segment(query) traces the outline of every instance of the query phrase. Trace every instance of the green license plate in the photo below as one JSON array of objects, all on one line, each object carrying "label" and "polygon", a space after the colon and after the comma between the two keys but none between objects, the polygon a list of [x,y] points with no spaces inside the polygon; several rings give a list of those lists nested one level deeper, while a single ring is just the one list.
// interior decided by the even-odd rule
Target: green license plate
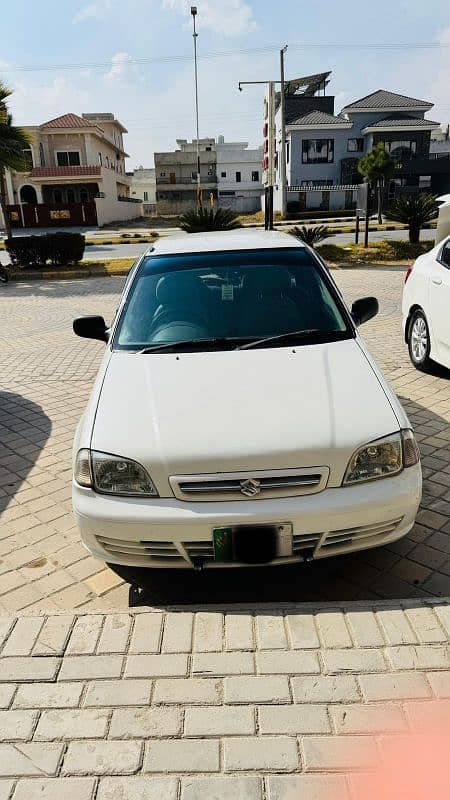
[{"label": "green license plate", "polygon": [[228,562],[233,561],[233,529],[230,527],[219,528],[213,529],[213,538],[215,561]]}]

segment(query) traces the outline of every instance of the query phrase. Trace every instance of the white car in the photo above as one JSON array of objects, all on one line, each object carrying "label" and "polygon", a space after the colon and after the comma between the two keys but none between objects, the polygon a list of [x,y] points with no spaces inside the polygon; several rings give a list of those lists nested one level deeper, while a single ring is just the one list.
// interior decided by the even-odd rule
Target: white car
[{"label": "white car", "polygon": [[418,369],[427,370],[433,360],[450,369],[450,321],[449,317],[450,301],[450,236],[427,253],[419,257],[406,273],[402,305],[404,335],[407,342],[412,363]]},{"label": "white car", "polygon": [[73,323],[77,335],[105,340],[107,347],[90,400],[76,433],[74,452],[73,507],[83,542],[92,555],[106,561],[130,582],[147,567],[205,568],[296,562],[350,552],[391,542],[405,535],[413,526],[421,495],[421,470],[417,445],[405,412],[373,361],[355,327],[378,312],[376,298],[358,299],[349,312],[325,266],[311,249],[284,233],[237,231],[165,238],[149,249],[130,272],[114,322],[109,329],[101,316],[80,318]]}]

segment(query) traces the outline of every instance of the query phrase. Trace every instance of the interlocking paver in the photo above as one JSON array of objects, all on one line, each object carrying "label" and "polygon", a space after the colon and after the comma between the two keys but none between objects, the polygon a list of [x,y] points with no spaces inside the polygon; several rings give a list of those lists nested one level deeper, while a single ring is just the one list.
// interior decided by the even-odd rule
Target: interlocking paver
[{"label": "interlocking paver", "polygon": [[329,737],[303,737],[302,742],[302,750],[304,757],[305,769],[315,771],[364,769],[376,767],[378,760],[376,740],[368,736],[351,736],[345,737],[331,736]]},{"label": "interlocking paver", "polygon": [[262,780],[256,777],[238,777],[229,777],[187,778],[182,780],[181,800],[237,800],[237,798],[248,800],[262,800]]},{"label": "interlocking paver", "polygon": [[291,771],[299,767],[299,756],[296,739],[284,736],[271,737],[266,736],[262,737],[250,737],[228,738],[224,740],[224,771],[264,770]]},{"label": "interlocking paver", "polygon": [[326,705],[319,705],[303,704],[303,705],[272,707],[274,706],[262,706],[258,708],[259,729],[262,734],[302,734],[327,733],[331,730]]},{"label": "interlocking paver", "polygon": [[25,741],[32,738],[33,731],[36,718],[36,713],[31,711],[6,711],[2,710],[0,713],[0,742],[19,741]]},{"label": "interlocking paver", "polygon": [[276,676],[236,676],[225,678],[225,701],[228,703],[277,703],[290,702],[291,696],[287,677],[278,675]]},{"label": "interlocking paver", "polygon": [[148,776],[144,777],[129,777],[125,778],[115,777],[106,777],[101,779],[95,800],[177,800],[178,794],[178,780],[175,778],[169,778],[151,777]]},{"label": "interlocking paver", "polygon": [[192,772],[217,772],[219,768],[219,741],[210,739],[199,739],[198,739],[152,741],[147,743],[143,768],[144,772],[173,772],[177,773]]},{"label": "interlocking paver", "polygon": [[326,703],[352,701],[358,701],[360,697],[355,677],[348,675],[329,676],[322,675],[318,676],[312,676],[296,677],[292,679],[292,684],[295,703]]},{"label": "interlocking paver", "polygon": [[[148,680],[129,680],[113,680],[95,681],[88,684],[84,704],[87,706],[107,706],[111,707],[118,706],[136,706],[147,705],[150,701],[152,682]],[[80,684],[75,684],[75,686],[80,686]]]},{"label": "interlocking paver", "polygon": [[298,613],[296,614],[287,614],[286,620],[292,647],[296,649],[313,648],[318,648],[320,644],[316,628],[313,614],[309,613]]},{"label": "interlocking paver", "polygon": [[39,720],[34,736],[34,741],[50,741],[80,739],[90,739],[103,738],[106,733],[109,716],[109,711],[102,709],[74,709],[66,710],[59,709],[43,711]]},{"label": "interlocking paver", "polygon": [[222,680],[206,679],[193,679],[176,679],[178,680],[165,679],[157,680],[154,688],[153,703],[174,704],[217,704],[221,702],[222,684]]},{"label": "interlocking paver", "polygon": [[393,704],[353,705],[330,707],[330,713],[336,733],[341,734],[386,733],[399,733],[407,730],[406,720],[401,707]]},{"label": "interlocking paver", "polygon": [[103,678],[116,678],[120,676],[122,668],[123,658],[120,656],[110,656],[100,655],[98,656],[74,656],[64,659],[60,672],[58,677],[60,681],[87,680],[91,680]]},{"label": "interlocking paver", "polygon": [[17,620],[15,627],[3,648],[2,656],[25,656],[30,654],[43,624],[43,619],[38,617],[26,617]]},{"label": "interlocking paver", "polygon": [[67,642],[74,619],[73,615],[56,615],[58,616],[48,617],[40,631],[33,649],[33,655],[37,656],[54,655],[62,655],[65,649],[66,642]]},{"label": "interlocking paver", "polygon": [[90,800],[94,797],[95,782],[93,778],[56,778],[51,779],[38,779],[34,780],[26,779],[20,780],[17,785],[14,794],[14,800],[31,800],[34,798],[39,798],[39,800],[61,800],[62,797],[75,798],[78,800]]},{"label": "interlocking paver", "polygon": [[56,775],[63,751],[63,744],[58,744],[36,743],[32,743],[0,744],[0,777],[40,776],[43,774],[48,776]]},{"label": "interlocking paver", "polygon": [[125,676],[133,678],[162,677],[180,676],[181,677],[186,676],[188,671],[188,661],[187,656],[182,654],[158,655],[148,654],[150,655],[131,655],[127,657],[125,668]]},{"label": "interlocking paver", "polygon": [[394,674],[388,673],[384,674],[361,675],[359,678],[364,698],[369,701],[388,700],[394,700],[414,698],[430,698],[431,692],[425,677],[422,673],[398,673]]},{"label": "interlocking paver", "polygon": [[18,688],[14,700],[13,708],[23,708],[27,709],[40,708],[75,708],[79,705],[83,689],[83,684],[78,682],[74,683],[65,682],[60,684],[54,683],[41,683],[21,684]]},{"label": "interlocking paver", "polygon": [[331,774],[321,776],[303,774],[305,775],[285,776],[271,776],[267,779],[268,793],[268,800],[313,800],[347,800],[349,798],[345,777]]},{"label": "interlocking paver", "polygon": [[324,650],[322,654],[323,661],[326,672],[331,673],[351,672],[355,673],[370,672],[383,672],[386,668],[386,664],[382,650],[374,649],[337,649],[333,650]]},{"label": "interlocking paver", "polygon": [[192,657],[192,671],[193,675],[203,674],[213,676],[228,675],[251,674],[255,674],[255,662],[254,655],[249,652],[235,652],[213,653],[207,652],[205,653],[194,653]]},{"label": "interlocking paver", "polygon": [[199,707],[193,708],[186,708],[185,713],[185,736],[250,735],[255,734],[255,713],[252,707],[242,707],[236,714],[236,709],[230,706],[215,709],[213,714],[210,708]]},{"label": "interlocking paver", "polygon": [[140,767],[142,747],[141,743],[136,741],[81,741],[69,743],[62,767],[62,775],[78,775],[83,774],[96,775],[134,774]]},{"label": "interlocking paver", "polygon": [[126,709],[122,708],[113,712],[110,729],[109,737],[116,739],[140,738],[144,739],[160,737],[165,738],[179,735],[182,727],[182,720],[181,711],[171,708],[140,708]]},{"label": "interlocking paver", "polygon": [[28,681],[32,682],[37,681],[54,681],[60,664],[60,659],[51,657],[47,658],[23,657],[0,658],[0,682],[20,681],[23,682]]},{"label": "interlocking paver", "polygon": [[260,651],[256,656],[257,670],[261,675],[270,674],[307,674],[320,673],[321,669],[317,653],[306,650],[302,652],[298,651],[292,651],[280,652],[279,650],[269,651]]},{"label": "interlocking paver", "polygon": [[124,614],[110,614],[105,619],[104,625],[97,648],[97,653],[124,653],[127,648],[129,634],[131,626],[131,616]]}]

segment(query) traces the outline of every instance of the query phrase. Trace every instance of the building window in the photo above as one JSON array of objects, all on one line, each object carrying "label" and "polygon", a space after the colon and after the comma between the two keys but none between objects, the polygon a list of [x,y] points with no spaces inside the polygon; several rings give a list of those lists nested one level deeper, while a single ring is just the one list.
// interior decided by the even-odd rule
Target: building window
[{"label": "building window", "polygon": [[430,189],[431,187],[431,175],[420,175],[419,178],[419,190]]},{"label": "building window", "polygon": [[67,192],[67,202],[70,203],[74,203],[75,201],[75,193],[73,189],[68,189]]},{"label": "building window", "polygon": [[80,166],[80,153],[77,151],[57,151],[56,156],[58,166]]},{"label": "building window", "polygon": [[23,171],[30,171],[33,167],[33,157],[32,150],[31,148],[27,148],[23,150],[23,157],[25,161],[25,170]]},{"label": "building window", "polygon": [[302,139],[302,163],[310,164],[319,163],[333,163],[334,159],[334,139]]},{"label": "building window", "polygon": [[290,144],[288,141],[286,144],[286,163],[289,164],[290,154]]},{"label": "building window", "polygon": [[160,172],[160,177],[165,177],[166,175],[166,173],[164,172]]},{"label": "building window", "polygon": [[148,202],[148,192],[146,191],[144,191],[144,202]]},{"label": "building window", "polygon": [[226,178],[227,174],[226,171],[222,171],[221,174],[221,178]]},{"label": "building window", "polygon": [[98,157],[99,165],[102,166],[103,166],[102,153],[100,152],[98,153]]},{"label": "building window", "polygon": [[54,203],[62,203],[63,201],[62,193],[61,190],[57,189],[55,189],[53,193],[53,197]]},{"label": "building window", "polygon": [[252,171],[252,182],[259,182],[259,171]]},{"label": "building window", "polygon": [[405,178],[395,178],[390,180],[389,184],[388,193],[388,200],[391,201],[401,192],[401,189],[405,188],[407,183]]},{"label": "building window", "polygon": [[87,202],[89,198],[87,189],[83,187],[83,188],[80,189],[80,202]]},{"label": "building window", "polygon": [[236,173],[236,182],[241,182],[241,173],[242,172],[238,171]]},{"label": "building window", "polygon": [[405,159],[412,158],[416,154],[417,146],[417,142],[414,140],[394,140],[390,142],[384,142],[385,147],[394,159]]},{"label": "building window", "polygon": [[347,142],[347,152],[362,152],[364,149],[364,138],[349,138]]},{"label": "building window", "polygon": [[40,166],[45,166],[45,155],[44,148],[42,142],[39,145]]}]

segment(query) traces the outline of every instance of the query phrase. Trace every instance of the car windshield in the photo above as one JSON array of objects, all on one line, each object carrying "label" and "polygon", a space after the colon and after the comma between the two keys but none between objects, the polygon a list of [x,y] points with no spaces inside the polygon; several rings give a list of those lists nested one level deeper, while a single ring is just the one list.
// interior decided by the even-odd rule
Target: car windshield
[{"label": "car windshield", "polygon": [[354,334],[346,319],[341,302],[325,271],[307,249],[295,247],[291,248],[209,252],[189,254],[151,255],[143,260],[132,282],[116,328],[113,343],[115,349],[168,351],[188,345],[196,349],[228,349],[243,343],[275,336],[266,346],[287,346],[286,340],[276,338],[290,333],[289,342],[295,343],[295,334],[299,334],[299,343],[347,338]]}]

